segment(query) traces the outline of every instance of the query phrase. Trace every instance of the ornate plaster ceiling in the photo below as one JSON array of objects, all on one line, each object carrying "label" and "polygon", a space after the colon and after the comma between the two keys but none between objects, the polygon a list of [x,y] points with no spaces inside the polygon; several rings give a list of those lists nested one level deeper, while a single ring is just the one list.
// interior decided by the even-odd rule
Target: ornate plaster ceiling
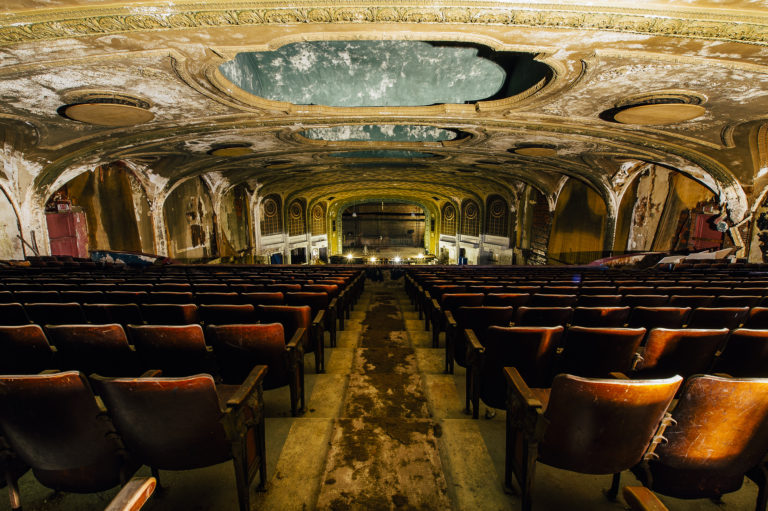
[{"label": "ornate plaster ceiling", "polygon": [[[768,5],[767,1],[701,0],[682,3],[659,0],[639,6],[630,1],[480,2],[351,2],[188,1],[183,3],[64,0],[6,0],[0,12],[0,120],[7,135],[0,156],[0,183],[15,194],[18,204],[39,204],[65,181],[104,162],[127,159],[159,193],[199,174],[221,181],[220,190],[242,182],[259,191],[309,199],[363,197],[375,190],[425,200],[455,200],[497,193],[512,195],[519,183],[528,183],[550,196],[558,191],[564,177],[582,180],[614,203],[628,178],[619,172],[627,161],[662,163],[694,177],[734,204],[731,215],[744,216],[753,187],[762,186],[754,134],[768,118]],[[120,126],[73,120],[62,113],[83,95],[98,93],[136,96],[146,103],[145,116]],[[655,104],[669,100],[698,115],[669,117],[669,111],[645,115],[644,122],[620,123],[605,112]],[[253,77],[276,84],[294,74],[286,95],[272,95],[236,79],[232,63],[246,60]],[[395,75],[379,73],[384,63],[412,80],[389,100],[374,101],[375,93]],[[471,76],[475,65],[506,73],[502,95],[492,73]],[[413,71],[418,48],[428,50],[430,64]],[[323,99],[308,94],[311,85],[323,81]],[[514,67],[498,55],[517,56]],[[344,53],[359,66],[344,66]]]}]

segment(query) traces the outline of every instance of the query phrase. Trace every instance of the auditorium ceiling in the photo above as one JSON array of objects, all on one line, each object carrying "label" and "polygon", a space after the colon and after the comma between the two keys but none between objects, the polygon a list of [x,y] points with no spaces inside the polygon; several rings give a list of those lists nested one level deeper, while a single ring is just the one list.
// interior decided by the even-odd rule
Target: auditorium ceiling
[{"label": "auditorium ceiling", "polygon": [[252,190],[318,200],[381,197],[437,202],[500,193],[510,196],[520,184],[532,185],[550,197],[560,190],[566,178],[578,179],[596,190],[613,210],[633,172],[650,161],[682,172],[705,184],[726,203],[732,223],[743,219],[768,178],[768,137],[764,123],[768,122],[768,1],[604,1],[514,2],[488,1],[380,2],[370,1],[286,2],[252,1],[115,2],[104,0],[5,0],[0,11],[0,120],[3,126],[2,181],[21,204],[40,204],[66,181],[103,163],[123,159],[144,179],[153,196],[162,196],[188,177],[203,176],[218,191],[244,182]]}]

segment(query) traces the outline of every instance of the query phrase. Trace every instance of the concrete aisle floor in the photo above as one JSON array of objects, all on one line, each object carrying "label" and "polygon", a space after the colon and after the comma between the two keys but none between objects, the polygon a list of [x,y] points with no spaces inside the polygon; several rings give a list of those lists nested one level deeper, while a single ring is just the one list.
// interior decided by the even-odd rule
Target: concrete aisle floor
[{"label": "concrete aisle floor", "polygon": [[[314,359],[311,353],[305,357],[307,410],[302,417],[290,417],[288,388],[265,391],[268,484],[266,493],[253,493],[252,509],[282,511],[324,509],[514,510],[520,509],[520,499],[504,492],[502,487],[505,437],[505,414],[500,409],[493,419],[473,420],[464,414],[464,369],[457,366],[454,376],[444,374],[444,336],[438,349],[431,348],[431,332],[424,331],[424,322],[418,319],[403,289],[403,279],[367,282],[365,291],[338,337],[338,347],[326,349],[326,374],[314,374]],[[396,335],[416,357],[402,363],[414,367],[426,402],[426,417],[435,425],[429,438],[436,438],[446,497],[416,506],[407,499],[389,497],[379,501],[356,502],[353,494],[341,501],[327,498],[330,484],[335,486],[337,478],[327,475],[334,468],[332,443],[338,442],[338,424],[350,419],[352,407],[345,405],[351,382],[353,388],[365,362],[364,323],[367,313],[377,306],[376,295],[399,309],[405,331]],[[155,494],[144,509],[170,511],[237,511],[234,473],[230,462],[211,467],[181,472],[160,472],[164,491]],[[627,509],[623,502],[608,502],[601,493],[610,483],[610,477],[576,474],[537,464],[534,488],[534,510],[560,510],[608,511]],[[58,494],[40,485],[30,473],[20,480],[23,506],[26,511],[75,510],[80,511],[101,510],[118,489],[89,495]],[[719,504],[705,499],[689,501],[660,497],[672,511],[753,510],[758,488],[748,479],[740,491],[726,495]],[[629,472],[622,474],[622,485],[639,483]],[[0,509],[9,509],[8,500],[1,499]],[[137,475],[149,475],[149,468],[143,467]]]}]

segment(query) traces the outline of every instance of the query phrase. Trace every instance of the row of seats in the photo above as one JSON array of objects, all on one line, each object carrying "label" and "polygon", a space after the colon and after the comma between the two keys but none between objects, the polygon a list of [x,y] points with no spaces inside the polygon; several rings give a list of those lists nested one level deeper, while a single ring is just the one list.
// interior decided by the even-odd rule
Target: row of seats
[{"label": "row of seats", "polygon": [[[621,471],[631,470],[641,483],[657,493],[683,499],[719,499],[723,495],[741,488],[746,474],[760,486],[755,511],[766,510],[766,456],[768,452],[768,378],[729,378],[710,375],[696,375],[685,380],[677,375],[662,379],[648,380],[585,378],[568,374],[559,374],[548,388],[532,388],[515,367],[506,367],[503,373],[508,384],[507,409],[508,414],[505,459],[505,483],[511,490],[515,482],[521,493],[523,511],[531,511],[536,462],[579,473],[613,475],[613,482],[606,494],[613,499],[618,494]],[[680,397],[672,407],[675,396]]]},{"label": "row of seats", "polygon": [[[256,475],[260,476],[258,487],[263,490],[266,482],[266,456],[262,385],[269,371],[262,365],[253,368],[246,379],[238,385],[217,384],[210,376],[204,374],[180,378],[163,378],[155,370],[139,377],[113,379],[96,376],[88,378],[76,371],[37,375],[0,375],[0,426],[3,432],[3,461],[13,510],[21,510],[21,496],[17,480],[30,467],[40,483],[55,490],[82,493],[104,491],[127,482],[142,464],[151,467],[155,479],[159,479],[159,470],[188,470],[233,460],[240,511],[249,511],[251,487]],[[138,499],[119,507],[108,507],[112,511],[137,510],[143,500]]]},{"label": "row of seats", "polygon": [[278,310],[273,314],[284,322],[244,325],[210,325],[204,329],[199,325],[129,325],[125,329],[119,324],[97,325],[49,325],[44,330],[38,325],[0,327],[0,374],[34,374],[46,370],[76,370],[88,374],[95,373],[116,377],[135,377],[149,369],[161,369],[166,376],[187,376],[200,373],[210,374],[215,380],[230,384],[240,384],[256,364],[268,365],[270,371],[264,382],[265,389],[289,386],[291,395],[291,413],[298,416],[304,408],[304,353],[314,353],[316,361],[323,356],[322,349],[306,328],[298,327],[293,314]]}]

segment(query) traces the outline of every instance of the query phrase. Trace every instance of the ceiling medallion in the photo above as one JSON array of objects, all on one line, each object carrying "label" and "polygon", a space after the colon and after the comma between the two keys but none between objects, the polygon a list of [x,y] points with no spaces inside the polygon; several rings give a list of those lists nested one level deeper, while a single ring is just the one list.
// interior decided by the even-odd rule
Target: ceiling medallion
[{"label": "ceiling medallion", "polygon": [[698,118],[706,113],[706,109],[702,104],[707,100],[706,96],[695,92],[676,90],[666,90],[639,94],[625,98],[616,104],[614,108],[600,114],[603,119],[623,124],[646,125],[665,125],[679,123]]},{"label": "ceiling medallion", "polygon": [[93,125],[111,127],[121,127],[132,126],[145,123],[154,119],[154,114],[149,110],[150,105],[147,101],[126,94],[106,91],[91,91],[71,94],[64,98],[70,101],[59,109],[59,113],[69,119]]},{"label": "ceiling medallion", "polygon": [[515,154],[526,156],[539,157],[552,157],[557,156],[557,151],[555,148],[547,146],[536,146],[530,145],[528,146],[523,146],[512,149],[511,151]]}]

